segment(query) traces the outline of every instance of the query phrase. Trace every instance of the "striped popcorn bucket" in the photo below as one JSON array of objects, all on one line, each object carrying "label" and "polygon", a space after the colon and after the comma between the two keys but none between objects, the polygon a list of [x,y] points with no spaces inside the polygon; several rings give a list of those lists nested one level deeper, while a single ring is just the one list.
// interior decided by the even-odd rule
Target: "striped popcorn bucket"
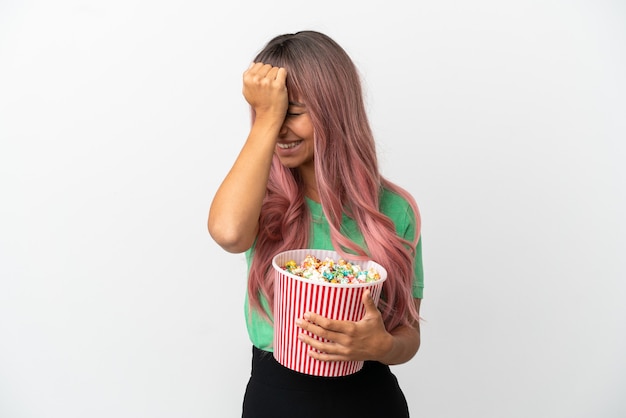
[{"label": "striped popcorn bucket", "polygon": [[342,257],[336,252],[327,250],[307,249],[299,249],[280,253],[273,258],[273,267],[275,271],[273,312],[274,324],[273,355],[280,364],[295,371],[311,375],[333,377],[349,375],[358,371],[363,367],[363,361],[322,361],[311,358],[306,353],[313,348],[298,340],[298,333],[305,332],[319,340],[327,341],[303,330],[295,325],[295,320],[303,317],[305,312],[310,311],[331,319],[357,321],[363,318],[365,311],[362,301],[362,294],[368,287],[374,302],[378,305],[384,281],[387,277],[387,272],[382,266],[371,260],[365,261],[349,261],[365,270],[373,267],[380,273],[380,279],[372,283],[349,284],[340,284],[316,282],[289,273],[282,268],[286,262],[293,260],[299,264],[308,254],[324,261],[328,256],[335,261]]}]

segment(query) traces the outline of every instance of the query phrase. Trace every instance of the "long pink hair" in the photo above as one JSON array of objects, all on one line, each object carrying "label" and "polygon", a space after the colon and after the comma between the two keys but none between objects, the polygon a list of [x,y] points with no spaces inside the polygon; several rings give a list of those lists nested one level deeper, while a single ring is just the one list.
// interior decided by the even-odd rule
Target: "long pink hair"
[{"label": "long pink hair", "polygon": [[[411,324],[419,318],[413,302],[412,285],[414,278],[414,250],[420,235],[420,218],[418,208],[412,196],[404,189],[382,177],[379,172],[375,144],[365,109],[359,75],[354,64],[343,48],[326,35],[313,31],[303,31],[293,34],[281,35],[271,40],[253,61],[287,68],[287,84],[290,100],[302,102],[306,105],[314,128],[314,150],[315,172],[322,209],[330,225],[331,238],[335,251],[352,259],[373,259],[389,271],[379,306],[387,329],[391,330],[401,324]],[[273,274],[271,263],[273,256],[282,251],[308,247],[310,222],[311,218],[305,199],[304,185],[297,169],[287,169],[274,157],[259,221],[259,229],[249,275],[248,292],[251,307],[267,317],[260,304],[260,293],[265,296],[271,308],[273,300]],[[416,219],[416,233],[412,242],[398,237],[392,220],[379,211],[379,200],[383,187],[398,194],[409,202]],[[341,221],[343,213],[355,220],[363,236],[366,248],[362,248],[341,234]]]}]

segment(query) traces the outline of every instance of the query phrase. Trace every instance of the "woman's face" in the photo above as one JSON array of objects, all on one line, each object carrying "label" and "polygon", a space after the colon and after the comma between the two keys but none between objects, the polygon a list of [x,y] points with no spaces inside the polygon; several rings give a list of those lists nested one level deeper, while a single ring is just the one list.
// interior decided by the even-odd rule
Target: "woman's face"
[{"label": "woman's face", "polygon": [[312,122],[306,106],[302,103],[296,102],[290,102],[286,116],[278,136],[275,152],[281,162],[285,167],[306,169],[307,168],[313,168],[314,150],[314,132]]}]

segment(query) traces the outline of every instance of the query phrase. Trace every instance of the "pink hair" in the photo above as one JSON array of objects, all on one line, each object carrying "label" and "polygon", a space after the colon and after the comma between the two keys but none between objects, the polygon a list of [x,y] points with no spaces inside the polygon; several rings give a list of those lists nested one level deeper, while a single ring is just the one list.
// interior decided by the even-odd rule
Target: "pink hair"
[{"label": "pink hair", "polygon": [[[287,68],[287,83],[290,99],[305,103],[312,121],[315,135],[314,153],[317,187],[323,211],[330,225],[331,238],[335,251],[350,259],[372,259],[385,267],[388,272],[379,306],[387,329],[391,330],[401,324],[410,324],[419,319],[413,302],[412,285],[414,278],[414,251],[420,235],[420,216],[415,200],[406,190],[382,177],[379,172],[375,144],[366,113],[358,71],[344,49],[326,35],[311,30],[275,37],[256,57],[255,61]],[[274,255],[285,250],[308,247],[311,217],[305,200],[303,182],[297,170],[284,167],[274,155],[266,193],[259,221],[259,229],[249,275],[248,292],[251,307],[267,317],[260,304],[260,293],[265,296],[271,308],[273,300],[273,276],[271,261]],[[408,200],[416,219],[414,241],[408,241],[398,236],[393,221],[379,210],[380,195],[384,187]],[[340,233],[343,213],[355,220],[363,236],[366,248],[362,248]]]}]

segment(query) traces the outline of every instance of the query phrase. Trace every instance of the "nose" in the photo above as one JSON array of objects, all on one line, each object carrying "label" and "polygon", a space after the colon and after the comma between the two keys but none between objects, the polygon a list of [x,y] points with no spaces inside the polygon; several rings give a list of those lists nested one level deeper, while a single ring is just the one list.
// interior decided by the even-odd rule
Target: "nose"
[{"label": "nose", "polygon": [[279,131],[279,136],[283,137],[286,135],[287,135],[288,130],[286,121],[283,121],[283,122]]}]

